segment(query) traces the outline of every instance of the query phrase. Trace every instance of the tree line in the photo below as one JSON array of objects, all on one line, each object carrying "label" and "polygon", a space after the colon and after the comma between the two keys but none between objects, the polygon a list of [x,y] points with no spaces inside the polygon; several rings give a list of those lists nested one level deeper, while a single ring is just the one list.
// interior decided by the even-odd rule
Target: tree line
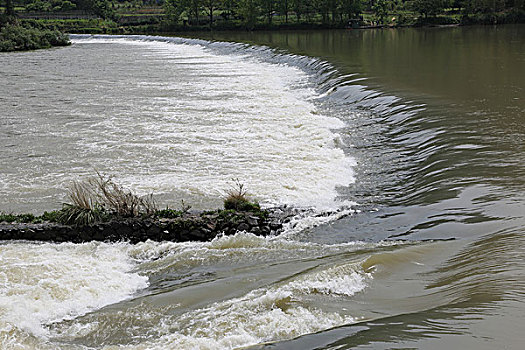
[{"label": "tree line", "polygon": [[358,21],[363,25],[363,19],[373,20],[374,24],[413,24],[414,20],[429,22],[436,19],[454,16],[458,18],[462,16],[517,13],[517,16],[523,20],[525,12],[525,0],[4,0],[6,14],[13,15],[15,5],[24,7],[28,10],[41,11],[64,11],[76,9],[90,12],[103,18],[115,19],[115,8],[131,3],[134,7],[149,6],[162,6],[164,10],[164,23],[192,27],[213,26],[224,27],[244,27],[249,29],[259,26],[308,25],[339,26]]},{"label": "tree line", "polygon": [[423,20],[433,18],[449,13],[455,13],[459,15],[488,14],[510,11],[525,12],[525,0],[165,0],[164,4],[167,15],[171,21],[189,25],[206,23],[212,26],[216,22],[240,21],[247,27],[254,27],[257,23],[271,25],[278,20],[280,24],[295,23],[347,24],[353,20],[362,20],[364,12],[373,15],[376,24],[384,24],[390,15],[401,17],[409,15],[415,16]]}]

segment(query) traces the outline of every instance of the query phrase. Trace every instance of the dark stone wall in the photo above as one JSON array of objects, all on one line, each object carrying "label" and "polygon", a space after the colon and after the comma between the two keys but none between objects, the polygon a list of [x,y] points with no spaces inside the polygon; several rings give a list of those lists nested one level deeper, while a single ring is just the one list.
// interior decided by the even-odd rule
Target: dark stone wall
[{"label": "dark stone wall", "polygon": [[135,243],[148,240],[181,242],[188,241],[208,241],[223,233],[228,235],[240,231],[252,232],[257,235],[268,235],[278,233],[282,230],[282,218],[278,215],[263,215],[253,212],[236,212],[218,211],[212,213],[190,214],[189,213],[177,218],[169,219],[147,218],[143,219],[133,218],[123,218],[87,226],[73,226],[54,223],[31,224],[21,223],[0,223],[0,240],[18,240],[64,242],[78,243],[92,241],[107,241],[111,242],[124,241]]}]

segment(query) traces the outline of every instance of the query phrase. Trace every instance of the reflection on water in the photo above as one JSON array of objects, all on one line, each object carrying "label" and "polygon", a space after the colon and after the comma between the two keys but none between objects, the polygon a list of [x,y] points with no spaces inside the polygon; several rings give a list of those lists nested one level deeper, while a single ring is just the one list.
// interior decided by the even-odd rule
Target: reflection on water
[{"label": "reflection on water", "polygon": [[478,108],[479,113],[501,112],[500,117],[513,119],[516,127],[523,127],[517,118],[524,111],[523,84],[525,77],[525,64],[523,54],[525,47],[523,40],[524,29],[522,25],[493,27],[487,26],[476,27],[379,30],[309,31],[291,32],[204,34],[199,35],[218,40],[233,40],[256,43],[284,49],[299,54],[324,58],[333,64],[344,74],[352,74],[365,79],[365,84],[370,88],[381,88],[397,96],[405,94],[417,97],[445,99],[452,103],[468,107]]},{"label": "reflection on water", "polygon": [[[425,293],[435,294],[447,301],[445,305],[390,318],[386,315],[380,322],[367,322],[271,346],[279,348],[391,348],[393,342],[402,347],[431,348],[456,347],[462,344],[464,348],[520,347],[519,316],[525,309],[520,298],[525,290],[523,228],[525,224],[525,128],[525,100],[522,95],[525,78],[524,38],[525,26],[517,26],[363,31],[335,31],[287,33],[213,34],[214,39],[231,39],[260,44],[327,59],[343,74],[352,74],[339,81],[323,102],[325,108],[353,122],[342,132],[357,160],[356,183],[349,189],[341,189],[340,193],[369,208],[357,216],[342,219],[329,226],[310,230],[302,235],[304,239],[325,242],[349,239],[379,239],[389,237],[415,239],[442,238],[467,238],[454,244],[459,250],[450,249],[442,257],[451,256],[416,278],[427,280]],[[355,115],[345,114],[349,105],[361,111]],[[391,289],[389,294],[407,294],[406,289]],[[390,93],[403,99],[388,98]]]}]

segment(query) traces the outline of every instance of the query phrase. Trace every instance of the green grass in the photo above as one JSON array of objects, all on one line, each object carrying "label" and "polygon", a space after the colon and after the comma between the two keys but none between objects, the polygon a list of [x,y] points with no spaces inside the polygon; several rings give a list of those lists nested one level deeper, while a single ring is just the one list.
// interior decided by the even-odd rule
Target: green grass
[{"label": "green grass", "polygon": [[61,211],[56,210],[49,212],[45,211],[43,215],[37,216],[30,214],[14,214],[0,213],[0,222],[15,223],[28,223],[35,224],[47,222],[60,223],[59,219]]},{"label": "green grass", "polygon": [[158,210],[155,214],[156,217],[161,218],[169,218],[169,219],[182,217],[184,213],[180,210],[170,209],[172,208],[165,208],[167,209]]}]

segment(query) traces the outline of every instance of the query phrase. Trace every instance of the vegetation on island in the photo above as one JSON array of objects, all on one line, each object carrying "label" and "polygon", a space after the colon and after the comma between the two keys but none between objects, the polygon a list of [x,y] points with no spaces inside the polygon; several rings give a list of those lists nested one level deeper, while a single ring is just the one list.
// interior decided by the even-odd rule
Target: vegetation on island
[{"label": "vegetation on island", "polygon": [[[142,219],[152,218],[157,219],[171,219],[183,217],[192,209],[182,199],[180,209],[167,208],[159,210],[152,194],[144,196],[139,196],[115,182],[111,178],[97,173],[97,176],[83,181],[75,181],[68,187],[68,195],[69,203],[64,203],[60,210],[50,211],[38,216],[31,214],[12,214],[0,213],[0,222],[15,223],[28,223],[35,224],[48,222],[79,226],[84,226],[127,218]],[[261,218],[266,218],[267,212],[261,209],[258,203],[250,200],[244,185],[235,179],[235,187],[227,191],[227,195],[224,201],[224,210],[220,209],[209,212],[203,212],[204,215],[217,214],[221,217],[236,217],[235,212],[250,212]]]},{"label": "vegetation on island", "polygon": [[0,14],[0,52],[13,51],[23,51],[48,48],[55,46],[65,46],[70,44],[69,37],[56,29],[45,26],[35,26],[30,23],[18,20],[15,10],[14,4],[12,0],[6,0],[6,5],[3,14]]},{"label": "vegetation on island", "polygon": [[48,48],[55,46],[66,46],[70,44],[69,37],[57,30],[49,29],[40,29],[14,23],[8,23],[0,26],[0,52],[13,51],[23,51]]},{"label": "vegetation on island", "polygon": [[52,29],[72,33],[92,33],[125,34],[209,30],[241,30],[303,28],[332,28],[394,26],[410,26],[448,24],[475,24],[516,23],[525,21],[525,0],[4,0],[4,11],[7,16],[16,16],[22,21],[33,27]]},{"label": "vegetation on island", "polygon": [[256,202],[251,202],[248,198],[248,193],[244,185],[238,179],[234,179],[236,186],[231,189],[227,191],[227,196],[224,201],[224,207],[226,210],[245,211],[260,211],[260,205]]}]

